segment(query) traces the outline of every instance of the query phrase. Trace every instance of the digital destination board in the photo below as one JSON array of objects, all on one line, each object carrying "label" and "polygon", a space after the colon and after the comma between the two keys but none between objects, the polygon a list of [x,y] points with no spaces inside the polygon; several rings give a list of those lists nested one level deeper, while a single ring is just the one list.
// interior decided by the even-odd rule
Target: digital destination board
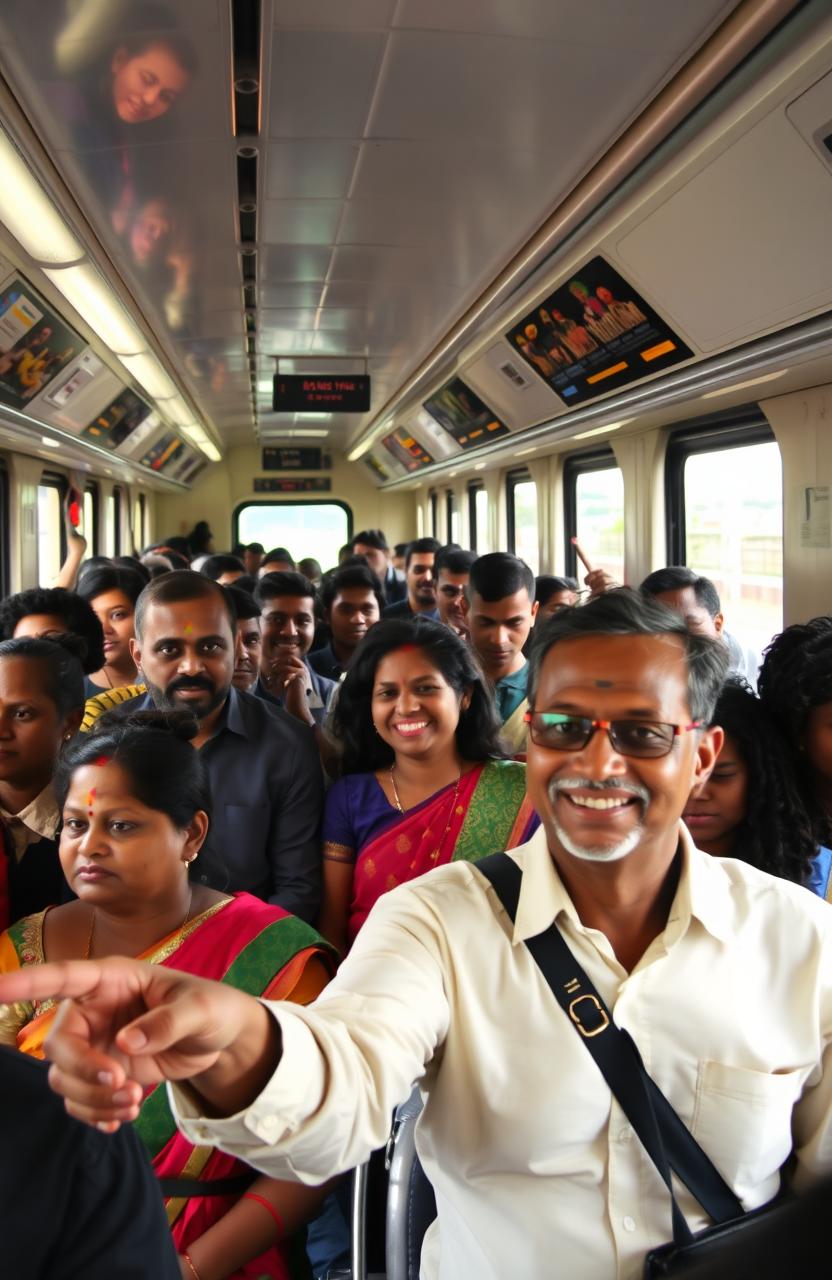
[{"label": "digital destination board", "polygon": [[490,440],[507,434],[509,429],[460,377],[452,379],[424,403],[423,408],[465,449],[476,448]]},{"label": "digital destination board", "polygon": [[273,383],[273,411],[303,413],[305,412],[362,413],[370,410],[370,375],[333,375],[317,376],[276,374]]},{"label": "digital destination board", "polygon": [[295,478],[255,477],[253,484],[254,492],[264,493],[330,492],[332,483],[329,477],[299,477]]},{"label": "digital destination board", "polygon": [[510,344],[567,405],[581,403],[688,359],[694,354],[632,287],[602,257],[595,257],[504,335]]},{"label": "digital destination board", "polygon": [[331,468],[331,456],[319,448],[311,447],[264,446],[262,450],[262,470],[327,470]]}]

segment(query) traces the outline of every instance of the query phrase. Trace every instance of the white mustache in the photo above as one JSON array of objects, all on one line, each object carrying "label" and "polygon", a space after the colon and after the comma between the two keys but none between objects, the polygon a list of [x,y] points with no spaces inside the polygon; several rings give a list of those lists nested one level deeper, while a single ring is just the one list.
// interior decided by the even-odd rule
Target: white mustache
[{"label": "white mustache", "polygon": [[639,784],[621,782],[617,779],[609,779],[602,781],[598,781],[585,778],[556,778],[551,781],[548,787],[549,800],[553,802],[558,795],[566,792],[578,790],[586,790],[604,792],[614,791],[618,794],[624,794],[638,798],[646,808],[650,801],[650,794],[646,788]]}]

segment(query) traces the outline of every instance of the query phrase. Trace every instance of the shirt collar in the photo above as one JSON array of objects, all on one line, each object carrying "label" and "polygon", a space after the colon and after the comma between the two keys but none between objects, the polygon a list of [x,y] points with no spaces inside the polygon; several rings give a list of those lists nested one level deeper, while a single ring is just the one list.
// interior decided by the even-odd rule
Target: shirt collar
[{"label": "shirt collar", "polygon": [[[682,864],[679,882],[663,936],[671,944],[683,935],[694,917],[718,940],[726,943],[731,937],[731,910],[729,885],[719,861],[697,849],[685,825],[679,822],[679,837],[682,853]],[[584,928],[549,851],[545,829],[542,824],[529,841],[514,852],[523,872],[512,943],[522,942],[539,934],[564,914],[579,928]]]},{"label": "shirt collar", "polygon": [[6,821],[21,825],[34,835],[41,839],[54,839],[60,816],[51,781],[34,799],[17,814],[11,814],[0,806],[0,814]]},{"label": "shirt collar", "polygon": [[521,690],[525,691],[527,687],[528,665],[527,660],[517,671],[510,673],[496,681],[496,687]]}]

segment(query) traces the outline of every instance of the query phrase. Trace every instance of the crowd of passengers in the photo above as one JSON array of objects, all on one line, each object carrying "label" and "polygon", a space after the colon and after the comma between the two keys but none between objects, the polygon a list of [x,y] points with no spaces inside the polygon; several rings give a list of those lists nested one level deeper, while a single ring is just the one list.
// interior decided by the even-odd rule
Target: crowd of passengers
[{"label": "crowd of passengers", "polygon": [[[25,590],[0,602],[0,1000],[0,1045],[59,1063],[58,1087],[75,1115],[109,1129],[132,1119],[162,1187],[179,1273],[190,1280],[323,1275],[349,1261],[345,1172],[383,1143],[392,1108],[421,1077],[426,1097],[421,1155],[439,1199],[439,1229],[425,1243],[425,1276],[541,1275],[555,1247],[568,1277],[637,1276],[646,1249],[670,1237],[670,1205],[634,1150],[620,1116],[576,1037],[546,1047],[548,1005],[529,995],[540,975],[500,953],[557,920],[611,1007],[632,1010],[632,1031],[657,1079],[748,1209],[773,1198],[787,1160],[797,1187],[832,1169],[832,617],[786,627],[758,660],[726,627],[715,585],[686,567],[665,567],[630,589],[596,568],[583,579],[539,576],[508,552],[477,554],[424,536],[392,550],[379,528],[356,533],[332,568],[254,543],[217,555],[207,523],[132,556],[86,558],[76,535],[59,586]],[[113,1100],[91,1095],[73,1035],[55,1030],[62,976],[38,988],[32,966],[129,956],[164,971],[205,979],[281,1005],[276,1049],[247,1000],[224,1015],[254,1056],[231,1073],[235,1082],[271,1053],[254,1091],[200,1077],[168,1094],[165,1082],[197,1074],[161,1066],[154,1077],[122,1074]],[[513,927],[472,865],[498,850],[518,850],[524,885]],[[550,1062],[568,1110],[523,1114]],[[691,1198],[681,1201],[692,1224],[707,1221]],[[700,986],[724,993],[719,1016]],[[590,1246],[579,1227],[597,1222]]]}]

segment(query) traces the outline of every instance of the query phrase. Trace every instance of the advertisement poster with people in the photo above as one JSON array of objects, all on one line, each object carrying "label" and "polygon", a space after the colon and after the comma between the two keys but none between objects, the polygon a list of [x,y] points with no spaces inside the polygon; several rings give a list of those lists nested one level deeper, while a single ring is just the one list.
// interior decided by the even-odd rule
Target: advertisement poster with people
[{"label": "advertisement poster with people", "polygon": [[457,442],[464,449],[475,448],[491,440],[508,433],[508,428],[461,378],[453,378],[424,403],[423,407]]},{"label": "advertisement poster with people", "polygon": [[145,419],[151,412],[150,407],[130,389],[125,388],[82,432],[82,436],[108,448],[114,449],[121,445]]},{"label": "advertisement poster with people", "polygon": [[557,289],[505,335],[513,350],[521,355],[536,373],[569,405],[581,403],[688,359],[694,354],[630,285],[600,257],[596,257]]},{"label": "advertisement poster with people", "polygon": [[415,471],[433,462],[434,458],[427,451],[417,440],[403,429],[398,429],[383,439],[383,446],[410,472]]},{"label": "advertisement poster with people", "polygon": [[23,277],[15,275],[0,289],[0,400],[16,409],[22,408],[35,396],[85,348],[86,342],[53,313],[45,302]]}]

